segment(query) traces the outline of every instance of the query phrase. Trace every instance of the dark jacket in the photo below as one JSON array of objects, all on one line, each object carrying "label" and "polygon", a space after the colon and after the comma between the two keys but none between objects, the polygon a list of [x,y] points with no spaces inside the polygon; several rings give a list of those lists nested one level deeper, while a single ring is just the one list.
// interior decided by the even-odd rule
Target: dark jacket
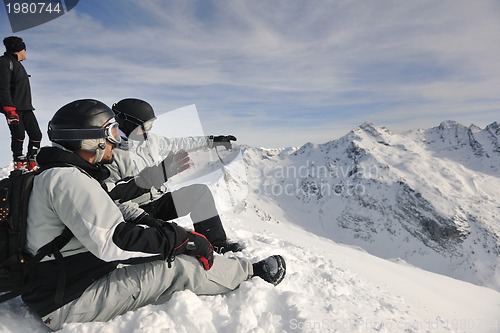
[{"label": "dark jacket", "polygon": [[[67,165],[54,167],[44,171],[35,177],[33,190],[30,199],[28,212],[27,253],[34,254],[44,245],[60,234],[66,225],[75,236],[61,251],[65,265],[60,266],[57,261],[51,258],[38,264],[36,268],[36,275],[28,289],[22,293],[22,300],[42,317],[77,298],[95,281],[115,269],[118,263],[127,263],[132,264],[149,261],[170,259],[173,255],[173,249],[185,230],[171,223],[166,223],[152,227],[130,222],[125,222],[114,202],[101,186],[102,182],[110,173],[105,167],[92,165],[75,154],[55,147],[44,147],[39,152],[37,160],[41,167],[52,164]],[[66,284],[62,303],[56,303],[54,295],[59,289],[58,280],[61,276],[62,267],[64,267]]]},{"label": "dark jacket", "polygon": [[0,57],[0,106],[14,106],[18,111],[34,110],[32,103],[31,89],[28,75],[23,65],[18,60],[16,55],[8,52],[5,52],[3,56]]}]

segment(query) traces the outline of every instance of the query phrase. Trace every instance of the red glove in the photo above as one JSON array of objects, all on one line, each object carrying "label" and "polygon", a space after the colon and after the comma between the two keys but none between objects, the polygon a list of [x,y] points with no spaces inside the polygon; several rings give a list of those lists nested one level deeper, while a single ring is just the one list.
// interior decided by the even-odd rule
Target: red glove
[{"label": "red glove", "polygon": [[[180,254],[185,254],[191,256],[195,256],[201,263],[205,270],[209,270],[213,264],[213,252],[214,250],[212,245],[205,236],[196,232],[190,232],[179,226],[175,223],[165,222],[161,220],[152,218],[154,224],[147,223],[144,218],[140,218],[138,223],[150,225],[157,224],[155,225],[160,225],[164,228],[169,228],[174,231],[175,239],[172,240],[174,245],[167,257],[167,261],[170,268],[170,262],[174,261],[175,257]],[[149,216],[145,216],[150,220]]]},{"label": "red glove", "polygon": [[19,116],[16,111],[16,107],[8,106],[4,106],[3,109],[6,116],[7,122],[10,125],[17,125],[19,122],[20,121]]},{"label": "red glove", "polygon": [[212,245],[205,236],[196,232],[190,232],[189,239],[186,248],[185,254],[189,255],[194,256],[200,261],[203,266],[205,270],[208,270],[212,267],[214,258],[213,257],[213,252],[214,250]]}]

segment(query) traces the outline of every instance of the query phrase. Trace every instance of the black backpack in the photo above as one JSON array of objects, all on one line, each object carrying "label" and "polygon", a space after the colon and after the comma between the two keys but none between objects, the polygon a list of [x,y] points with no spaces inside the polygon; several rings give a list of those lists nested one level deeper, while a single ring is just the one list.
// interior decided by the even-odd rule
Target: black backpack
[{"label": "black backpack", "polygon": [[[48,168],[43,168],[33,172],[24,172],[20,170],[12,171],[9,177],[0,180],[0,292],[8,292],[0,296],[0,303],[20,295],[30,279],[35,266],[41,259],[52,253],[61,265],[62,257],[60,250],[70,241],[73,236],[70,230],[66,227],[62,234],[41,248],[34,257],[25,252],[28,208],[29,200],[35,176]],[[59,280],[63,283],[56,294],[56,299],[62,299],[64,288],[64,281]]]}]

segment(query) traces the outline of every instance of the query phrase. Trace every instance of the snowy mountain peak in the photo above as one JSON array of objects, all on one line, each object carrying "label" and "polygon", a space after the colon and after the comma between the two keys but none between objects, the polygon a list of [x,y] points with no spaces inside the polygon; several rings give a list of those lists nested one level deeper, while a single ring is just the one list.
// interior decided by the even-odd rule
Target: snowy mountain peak
[{"label": "snowy mountain peak", "polygon": [[386,138],[393,134],[389,130],[384,127],[380,127],[376,126],[372,123],[366,122],[356,128],[350,131],[344,138],[351,141],[356,140],[360,141],[364,139],[376,139],[376,141],[383,142]]},{"label": "snowy mountain peak", "polygon": [[265,195],[287,212],[287,219],[313,232],[337,241],[357,246],[384,258],[399,257],[412,264],[426,269],[494,288],[500,290],[500,227],[498,223],[500,195],[496,189],[500,184],[499,172],[500,158],[498,147],[498,123],[491,124],[485,129],[479,129],[475,126],[467,127],[453,121],[447,121],[431,129],[395,134],[384,128],[364,123],[339,139],[322,144],[307,143],[287,158],[261,160],[250,167],[267,170],[265,176],[261,181],[257,192]]},{"label": "snowy mountain peak", "polygon": [[490,124],[485,128],[496,136],[500,135],[500,123],[498,122],[494,122]]},{"label": "snowy mountain peak", "polygon": [[466,129],[467,127],[455,121],[451,120],[449,120],[441,122],[438,128],[442,130],[453,129],[451,130],[462,129]]},{"label": "snowy mountain peak", "polygon": [[372,135],[375,137],[377,137],[381,135],[392,135],[392,133],[387,129],[388,128],[375,126],[374,124],[369,122],[366,122],[359,126],[359,130],[360,129],[364,130],[367,133]]}]

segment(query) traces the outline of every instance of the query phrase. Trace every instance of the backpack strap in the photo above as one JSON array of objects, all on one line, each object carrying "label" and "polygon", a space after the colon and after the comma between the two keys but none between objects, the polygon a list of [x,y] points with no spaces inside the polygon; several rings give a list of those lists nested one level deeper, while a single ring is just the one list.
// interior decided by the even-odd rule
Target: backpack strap
[{"label": "backpack strap", "polygon": [[64,263],[64,259],[60,251],[64,246],[66,246],[73,237],[74,236],[70,229],[66,226],[62,233],[53,240],[47,244],[40,248],[36,255],[30,260],[28,270],[28,276],[27,280],[29,281],[30,278],[34,278],[34,268],[44,257],[48,255],[53,254],[58,265],[60,269],[55,297],[56,303],[62,303],[63,301],[66,284],[66,272]]},{"label": "backpack strap", "polygon": [[67,226],[62,233],[47,244],[40,248],[36,255],[30,260],[25,270],[25,283],[21,286],[7,293],[0,295],[0,303],[1,303],[18,296],[23,292],[27,285],[27,282],[34,277],[35,266],[47,255],[54,254],[57,263],[61,270],[58,279],[57,289],[55,297],[56,302],[62,303],[64,295],[66,276],[64,262],[60,250],[69,243],[69,242],[74,236]]}]

